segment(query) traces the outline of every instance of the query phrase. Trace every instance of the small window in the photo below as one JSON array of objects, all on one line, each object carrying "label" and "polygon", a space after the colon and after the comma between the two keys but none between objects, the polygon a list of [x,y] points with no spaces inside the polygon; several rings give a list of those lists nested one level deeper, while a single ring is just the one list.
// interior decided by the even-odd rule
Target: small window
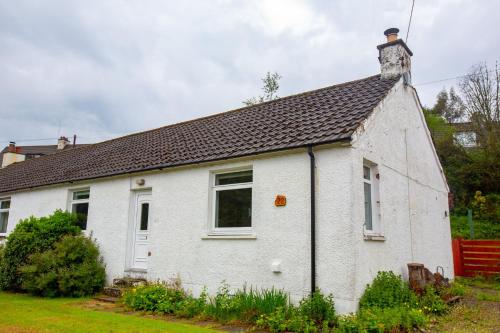
[{"label": "small window", "polygon": [[71,197],[71,212],[77,216],[77,224],[82,230],[86,230],[87,224],[88,211],[89,207],[90,190],[83,190],[79,191],[73,191]]},{"label": "small window", "polygon": [[5,234],[7,231],[8,221],[9,217],[10,203],[11,203],[10,199],[0,199],[0,234]]},{"label": "small window", "polygon": [[365,164],[363,167],[363,179],[364,201],[364,226],[366,231],[370,233],[380,233],[379,213],[380,209],[379,194],[379,178],[377,169],[376,165],[370,164]]},{"label": "small window", "polygon": [[253,174],[251,170],[237,172],[216,174],[213,188],[214,192],[214,229],[221,231],[228,231],[232,229],[242,230],[252,228],[252,188]]},{"label": "small window", "polygon": [[149,203],[142,203],[141,206],[141,212],[140,229],[141,231],[145,231],[148,230],[149,209]]}]

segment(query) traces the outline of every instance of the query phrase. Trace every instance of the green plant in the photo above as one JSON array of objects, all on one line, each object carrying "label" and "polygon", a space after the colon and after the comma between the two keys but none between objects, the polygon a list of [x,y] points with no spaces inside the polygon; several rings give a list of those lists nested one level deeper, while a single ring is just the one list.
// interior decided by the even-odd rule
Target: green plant
[{"label": "green plant", "polygon": [[[259,327],[268,329],[272,332],[283,332],[287,331],[292,332],[317,332],[317,327],[315,323],[312,319],[301,313],[299,309],[290,305],[288,308],[279,307],[275,309],[275,311],[269,314],[262,314],[255,324]],[[327,325],[324,330],[324,333],[328,331]]]},{"label": "green plant", "polygon": [[427,323],[427,318],[421,310],[417,309],[413,309],[403,306],[388,308],[381,309],[376,307],[364,309],[354,315],[340,316],[338,326],[335,332],[346,333],[360,333],[377,332],[381,333],[386,332],[406,332],[410,331],[414,328],[423,326]]},{"label": "green plant", "polygon": [[230,294],[229,287],[225,282],[219,289],[216,295],[210,299],[210,301],[206,308],[205,314],[214,319],[224,322],[235,320],[250,323],[254,323],[261,315],[270,314],[280,307],[286,308],[289,302],[287,294],[281,290],[274,289],[258,291],[252,288],[248,290],[245,286],[242,290],[237,290],[234,294]]},{"label": "green plant", "polygon": [[201,314],[204,312],[207,303],[208,295],[205,287],[201,293],[199,299],[192,296],[188,296],[183,300],[178,303],[176,308],[173,313],[178,316],[188,318],[192,318]]},{"label": "green plant", "polygon": [[177,309],[178,304],[185,300],[187,296],[185,292],[180,287],[169,285],[166,283],[152,283],[154,284],[149,284],[128,290],[123,296],[123,302],[132,309],[145,311],[165,313],[174,313]]},{"label": "green plant", "polygon": [[441,315],[448,311],[448,307],[439,294],[431,285],[425,289],[425,291],[419,300],[419,305],[422,310],[426,313],[430,314]]},{"label": "green plant", "polygon": [[298,308],[300,313],[315,322],[319,326],[325,324],[329,326],[333,326],[336,322],[336,316],[333,297],[331,294],[327,296],[323,295],[318,288],[311,296],[303,299],[300,303]]},{"label": "green plant", "polygon": [[32,217],[20,221],[8,237],[5,247],[3,259],[0,268],[0,289],[17,290],[22,289],[22,277],[19,270],[21,266],[25,265],[31,255],[51,249],[56,242],[66,235],[76,235],[80,233],[80,229],[76,225],[76,216],[69,213],[58,210],[49,216],[40,218]]},{"label": "green plant", "polygon": [[105,282],[105,269],[97,247],[91,239],[83,236],[65,236],[53,246],[54,248],[41,253],[35,253],[28,259],[28,264],[20,268],[23,283],[22,288],[35,295],[52,297],[61,296],[80,297],[94,294],[102,288]]},{"label": "green plant", "polygon": [[456,296],[464,296],[466,292],[466,287],[459,282],[457,281],[453,281],[448,288],[445,288],[441,293],[449,298]]},{"label": "green plant", "polygon": [[407,283],[401,279],[401,277],[391,272],[380,271],[377,275],[373,282],[367,286],[360,300],[360,309],[374,307],[385,308],[389,308],[401,306],[414,307],[417,300],[415,295],[409,287]]}]

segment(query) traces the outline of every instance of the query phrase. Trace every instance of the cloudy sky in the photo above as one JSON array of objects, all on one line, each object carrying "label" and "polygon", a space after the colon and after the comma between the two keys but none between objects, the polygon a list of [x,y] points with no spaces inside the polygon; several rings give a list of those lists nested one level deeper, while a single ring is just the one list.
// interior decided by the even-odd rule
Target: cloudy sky
[{"label": "cloudy sky", "polygon": [[[79,135],[79,142],[92,142],[240,107],[243,99],[260,94],[261,78],[267,71],[278,71],[282,76],[279,95],[283,96],[379,73],[377,45],[384,41],[383,31],[389,27],[399,27],[405,37],[412,0],[254,0],[143,1],[97,0],[76,1],[0,0],[0,146],[14,139],[20,144],[53,144],[58,135]],[[471,65],[484,60],[491,66],[500,58],[499,22],[500,0],[416,0],[408,44],[413,52],[413,80],[424,104],[431,104],[439,90],[454,84],[453,80],[429,84],[422,83],[453,77],[466,73]]]}]

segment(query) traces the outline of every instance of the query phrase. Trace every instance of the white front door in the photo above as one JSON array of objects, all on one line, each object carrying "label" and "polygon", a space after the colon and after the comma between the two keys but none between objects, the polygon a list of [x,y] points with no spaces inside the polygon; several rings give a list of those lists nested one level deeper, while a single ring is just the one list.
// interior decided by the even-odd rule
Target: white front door
[{"label": "white front door", "polygon": [[132,268],[141,269],[147,269],[147,266],[149,254],[149,246],[150,242],[149,239],[150,235],[149,234],[151,210],[151,193],[137,193],[135,202],[134,231],[133,245]]}]

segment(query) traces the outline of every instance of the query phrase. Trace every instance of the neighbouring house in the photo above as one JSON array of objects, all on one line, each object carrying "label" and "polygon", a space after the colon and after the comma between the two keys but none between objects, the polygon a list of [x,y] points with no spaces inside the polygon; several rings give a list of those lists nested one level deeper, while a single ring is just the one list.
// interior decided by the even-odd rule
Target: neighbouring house
[{"label": "neighbouring house", "polygon": [[457,143],[465,148],[473,148],[478,147],[477,135],[474,128],[472,122],[461,122],[459,123],[450,123],[453,129],[453,137]]},{"label": "neighbouring house", "polygon": [[84,145],[79,144],[71,144],[67,137],[61,136],[58,140],[57,145],[45,145],[23,146],[16,146],[16,142],[10,142],[9,145],[0,151],[0,155],[1,169],[9,165],[17,162],[21,162],[26,160],[56,153],[60,151],[82,146]]},{"label": "neighbouring house", "polygon": [[410,74],[412,52],[392,28],[386,31],[387,41],[379,47],[380,74],[247,107],[155,129],[10,165],[0,171],[0,193],[3,234],[8,234],[22,217],[47,215],[58,209],[66,209],[86,217],[83,225],[85,232],[97,240],[107,266],[108,278],[132,276],[161,280],[179,276],[184,287],[198,294],[205,285],[212,294],[224,280],[232,287],[284,288],[297,301],[316,287],[333,295],[339,312],[354,311],[365,287],[380,270],[391,270],[407,276],[407,263],[418,262],[433,270],[440,265],[448,277],[453,277],[447,183],[434,148]]}]

